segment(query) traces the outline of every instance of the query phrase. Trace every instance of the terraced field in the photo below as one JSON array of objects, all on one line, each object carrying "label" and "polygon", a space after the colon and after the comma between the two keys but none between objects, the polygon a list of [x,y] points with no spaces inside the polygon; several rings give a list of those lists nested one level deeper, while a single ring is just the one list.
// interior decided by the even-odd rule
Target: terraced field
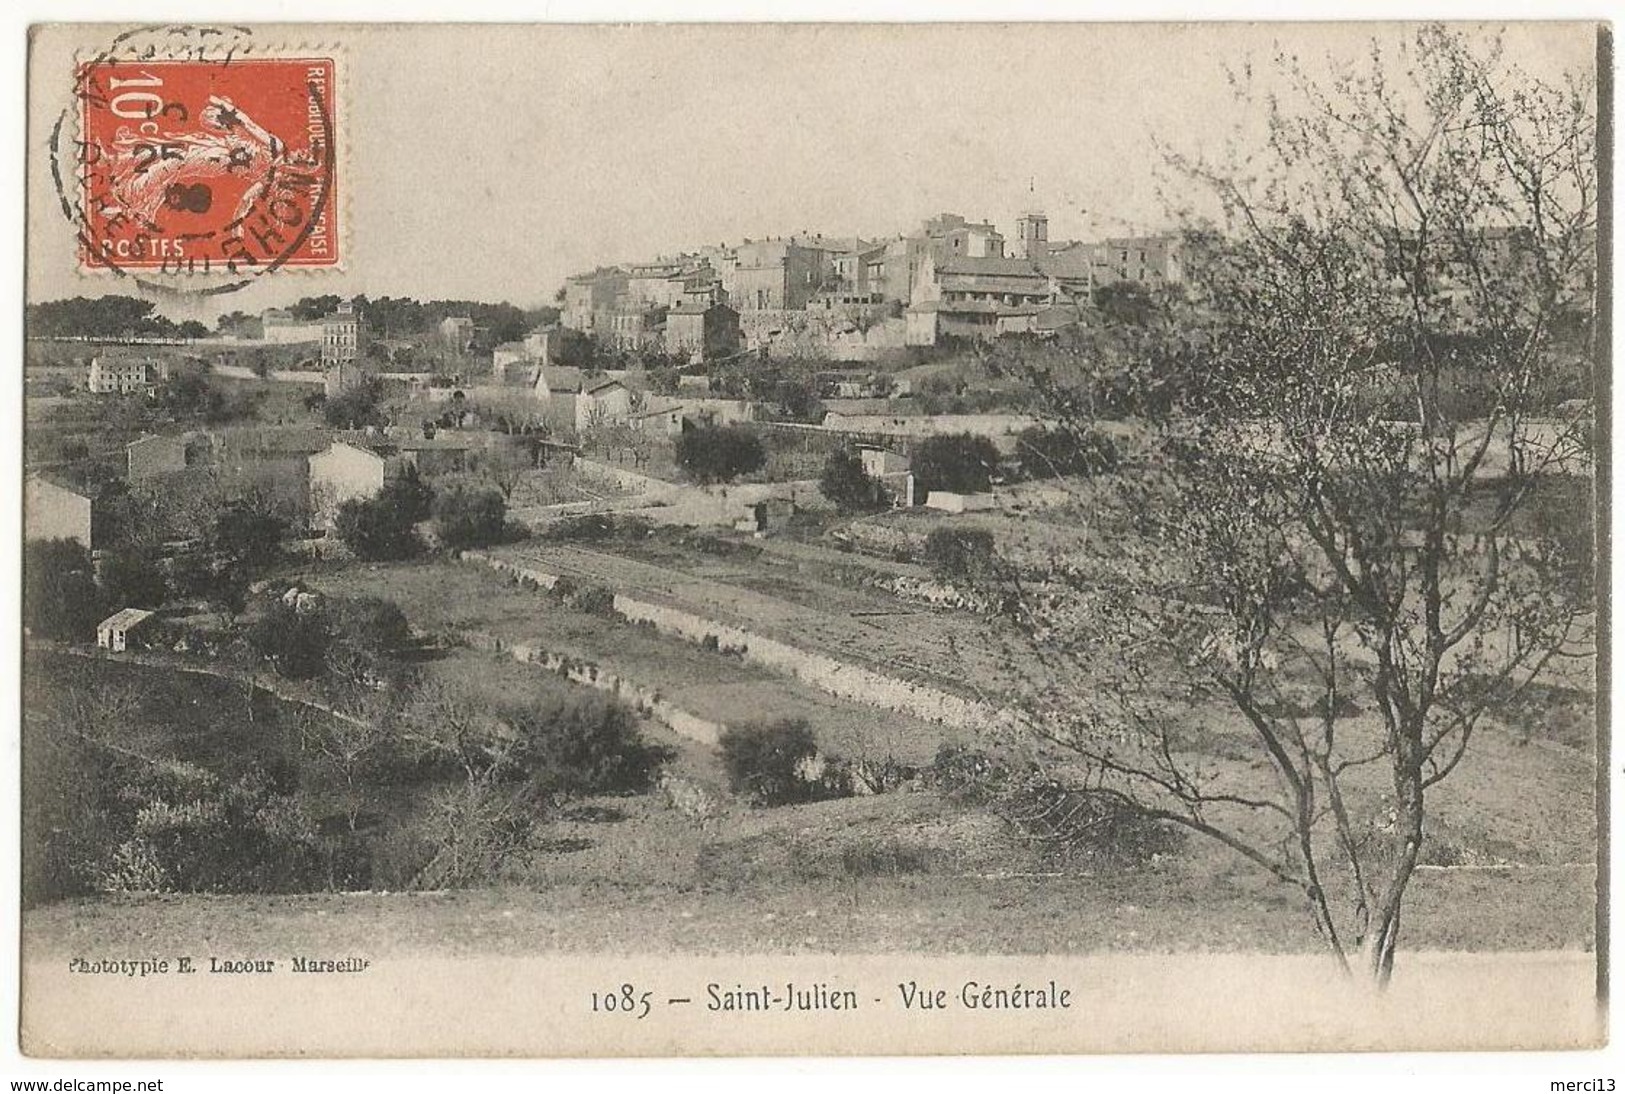
[{"label": "terraced field", "polygon": [[755,632],[769,638],[903,679],[928,685],[965,697],[982,698],[1000,677],[996,652],[988,647],[980,621],[962,613],[911,607],[880,591],[812,580],[792,566],[770,569],[771,563],[695,557],[683,570],[606,551],[567,545],[526,544],[493,552],[497,557],[583,582],[604,585],[626,595],[666,605]]},{"label": "terraced field", "polygon": [[840,698],[767,669],[640,628],[576,611],[535,590],[523,589],[483,568],[446,561],[380,565],[312,566],[299,576],[305,585],[318,590],[384,597],[405,606],[413,623],[429,631],[475,631],[495,636],[510,644],[524,643],[578,657],[645,687],[694,715],[725,724],[793,717],[806,718],[826,750],[848,757],[893,758],[913,764],[927,763],[953,731],[912,716]]}]

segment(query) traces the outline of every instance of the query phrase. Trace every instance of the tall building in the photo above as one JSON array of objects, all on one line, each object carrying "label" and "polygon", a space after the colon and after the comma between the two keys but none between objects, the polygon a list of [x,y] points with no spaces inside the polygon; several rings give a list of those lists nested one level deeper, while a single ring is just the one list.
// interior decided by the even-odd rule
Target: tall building
[{"label": "tall building", "polygon": [[340,302],[334,313],[324,318],[322,325],[321,361],[324,368],[347,362],[352,363],[360,358],[359,318],[351,301]]},{"label": "tall building", "polygon": [[620,298],[627,294],[630,279],[626,271],[616,268],[601,268],[590,272],[573,276],[566,280],[561,323],[568,328],[588,333],[598,330],[601,318],[607,322],[608,313]]},{"label": "tall building", "polygon": [[324,318],[322,324],[321,362],[325,375],[325,389],[330,397],[356,385],[361,377],[360,363],[361,349],[360,321],[351,301],[342,301],[334,313]]},{"label": "tall building", "polygon": [[1030,260],[1038,260],[1048,257],[1049,250],[1047,217],[1043,212],[1030,211],[1022,214],[1017,221],[1017,237],[1014,244],[1014,256]]},{"label": "tall building", "polygon": [[930,241],[933,252],[940,260],[956,257],[985,258],[1004,257],[1004,237],[988,222],[970,222],[958,214],[943,213],[926,221],[922,227],[922,234]]}]

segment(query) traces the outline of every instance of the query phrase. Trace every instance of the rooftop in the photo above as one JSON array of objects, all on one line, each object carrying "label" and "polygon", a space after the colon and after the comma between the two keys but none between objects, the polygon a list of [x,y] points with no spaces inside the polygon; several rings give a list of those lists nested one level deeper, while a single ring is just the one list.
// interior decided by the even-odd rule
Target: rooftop
[{"label": "rooftop", "polygon": [[129,630],[155,615],[153,611],[135,608],[124,608],[99,623],[98,630],[109,629]]}]

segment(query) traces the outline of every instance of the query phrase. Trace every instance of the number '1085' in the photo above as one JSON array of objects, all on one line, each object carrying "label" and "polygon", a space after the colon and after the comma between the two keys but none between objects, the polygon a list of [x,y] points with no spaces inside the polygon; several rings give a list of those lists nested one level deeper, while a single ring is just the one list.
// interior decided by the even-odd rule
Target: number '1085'
[{"label": "number '1085'", "polygon": [[591,992],[593,1013],[621,1013],[640,1019],[647,1017],[651,1010],[652,991],[637,992],[632,984],[622,984],[619,989],[603,993]]}]

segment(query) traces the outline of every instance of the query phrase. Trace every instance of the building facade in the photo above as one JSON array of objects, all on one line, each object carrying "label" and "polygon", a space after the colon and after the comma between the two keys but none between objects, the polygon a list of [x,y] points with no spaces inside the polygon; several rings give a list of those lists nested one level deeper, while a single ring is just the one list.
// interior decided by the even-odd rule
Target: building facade
[{"label": "building facade", "polygon": [[87,376],[87,389],[94,394],[130,394],[148,391],[162,378],[159,363],[146,359],[99,355],[92,359]]},{"label": "building facade", "polygon": [[330,368],[346,363],[353,364],[360,359],[360,323],[351,301],[340,302],[334,313],[326,317],[322,323],[321,362],[324,368]]},{"label": "building facade", "polygon": [[389,478],[401,472],[404,464],[392,451],[339,441],[308,457],[309,510],[312,529],[332,530],[339,509],[347,500],[376,498]]},{"label": "building facade", "polygon": [[615,268],[602,268],[566,279],[561,321],[564,326],[587,333],[597,333],[600,316],[607,316],[618,300],[626,294],[629,279],[625,271]]},{"label": "building facade", "polygon": [[466,354],[473,343],[475,328],[472,318],[464,316],[448,316],[441,321],[438,329],[443,344],[448,351],[460,355]]},{"label": "building facade", "polygon": [[667,352],[692,355],[707,360],[730,356],[738,352],[743,342],[739,313],[727,304],[706,304],[686,300],[667,315],[665,337]]},{"label": "building facade", "polygon": [[185,437],[170,435],[154,435],[139,438],[126,444],[127,468],[127,479],[133,482],[161,475],[185,470],[189,464],[188,444]]},{"label": "building facade", "polygon": [[261,313],[261,340],[269,344],[289,345],[322,342],[324,333],[324,323],[320,321],[300,321],[283,309],[267,309]]},{"label": "building facade", "polygon": [[91,494],[38,476],[31,476],[25,482],[24,513],[25,540],[67,539],[77,541],[87,549],[96,548],[95,503]]},{"label": "building facade", "polygon": [[728,301],[740,311],[785,310],[802,310],[823,284],[826,274],[826,252],[785,239],[746,241],[735,249],[731,262],[724,266],[721,277]]}]

